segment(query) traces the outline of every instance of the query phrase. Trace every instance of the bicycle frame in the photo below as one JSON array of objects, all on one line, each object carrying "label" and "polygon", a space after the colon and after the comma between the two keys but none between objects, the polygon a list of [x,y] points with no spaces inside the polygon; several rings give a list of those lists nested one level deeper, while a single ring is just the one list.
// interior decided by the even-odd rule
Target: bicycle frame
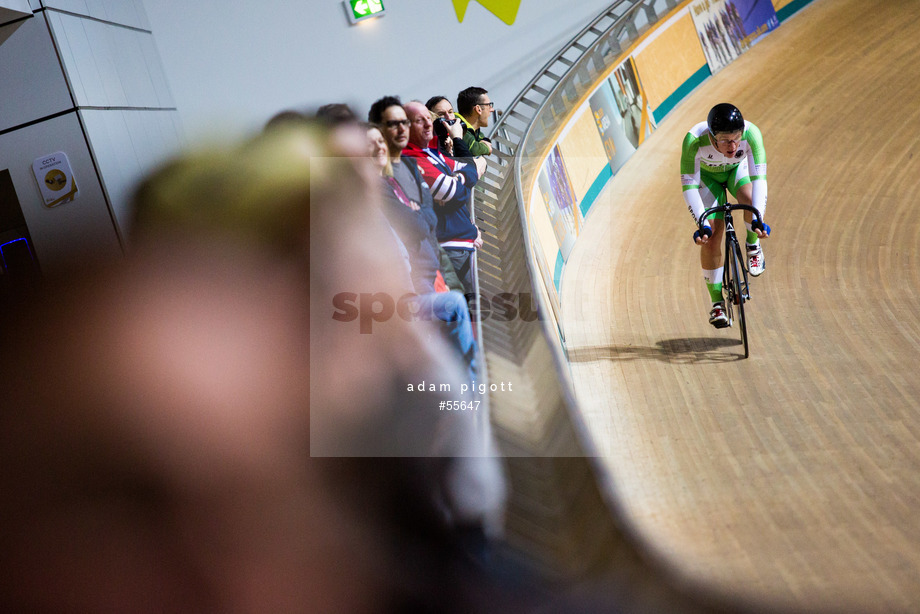
[{"label": "bicycle frame", "polygon": [[739,204],[727,203],[709,208],[702,214],[697,222],[701,230],[707,217],[715,213],[723,212],[724,230],[723,278],[722,290],[725,301],[725,305],[730,327],[734,322],[734,311],[737,307],[739,326],[746,359],[749,355],[749,348],[747,330],[744,309],[744,304],[750,297],[748,278],[747,260],[736,235],[733,219],[731,214],[732,210],[745,210],[753,213],[757,222],[762,225],[762,218],[754,206]]}]

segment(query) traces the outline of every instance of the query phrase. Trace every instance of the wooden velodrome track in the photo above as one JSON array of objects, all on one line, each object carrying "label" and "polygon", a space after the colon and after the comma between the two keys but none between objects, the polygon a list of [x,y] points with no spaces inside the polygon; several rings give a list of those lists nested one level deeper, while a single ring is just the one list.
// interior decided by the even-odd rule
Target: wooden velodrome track
[{"label": "wooden velodrome track", "polygon": [[[629,523],[655,555],[684,580],[726,593],[807,611],[826,608],[858,612],[920,611],[920,184],[920,0],[816,0],[731,65],[707,81],[673,111],[602,192],[565,270],[562,288],[567,350],[583,417]],[[754,281],[748,311],[752,358],[742,361],[738,329],[714,330],[707,322],[709,304],[691,234],[694,229],[680,194],[679,149],[684,133],[720,101],[732,101],[763,131],[768,157],[769,202],[766,218],[775,232],[765,243],[767,273]]]}]

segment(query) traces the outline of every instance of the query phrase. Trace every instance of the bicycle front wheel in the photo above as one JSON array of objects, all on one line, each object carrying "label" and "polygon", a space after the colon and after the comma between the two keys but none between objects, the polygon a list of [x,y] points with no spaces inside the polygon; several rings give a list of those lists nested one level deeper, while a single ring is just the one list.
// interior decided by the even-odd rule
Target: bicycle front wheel
[{"label": "bicycle front wheel", "polygon": [[737,320],[739,324],[745,359],[749,356],[749,346],[745,315],[746,285],[744,275],[745,271],[740,246],[737,242],[733,246],[730,267],[731,265],[731,278],[732,292],[734,305],[737,309]]}]

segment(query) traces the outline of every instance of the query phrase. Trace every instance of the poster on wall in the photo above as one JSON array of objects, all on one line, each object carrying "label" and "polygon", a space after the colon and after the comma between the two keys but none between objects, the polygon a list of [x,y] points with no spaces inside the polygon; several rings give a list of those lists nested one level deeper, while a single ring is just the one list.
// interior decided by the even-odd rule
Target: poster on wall
[{"label": "poster on wall", "polygon": [[616,172],[636,150],[636,146],[627,136],[624,124],[624,117],[617,106],[612,88],[609,81],[605,81],[589,99],[589,105],[612,172]]},{"label": "poster on wall", "polygon": [[[615,76],[600,85],[588,101],[597,131],[604,145],[604,151],[610,164],[610,170],[616,173],[636,150],[639,140],[639,135],[645,133],[642,127],[641,96],[637,99],[627,94],[632,88],[621,88],[620,83],[629,83],[625,81],[619,81]],[[649,131],[655,127],[650,124],[647,128]],[[617,92],[613,91],[616,82]],[[646,114],[647,119],[652,114]]]},{"label": "poster on wall", "polygon": [[773,4],[770,0],[697,0],[690,5],[690,12],[710,70],[714,74],[726,66],[752,46],[764,35],[777,27],[779,23]]},{"label": "poster on wall", "polygon": [[652,111],[631,55],[614,70],[608,80],[618,112],[620,123],[632,147],[636,148],[653,132],[656,127]]},{"label": "poster on wall", "polygon": [[[558,240],[554,235],[551,219],[547,215],[546,203],[542,188],[533,190],[528,212],[528,224],[530,231],[530,237],[534,258],[546,288],[553,288],[551,294],[556,295],[554,280],[556,264],[560,253]],[[545,180],[545,175],[542,179],[538,177],[538,181]]]},{"label": "poster on wall", "polygon": [[551,189],[558,207],[565,221],[568,230],[577,232],[578,221],[575,213],[577,204],[571,184],[559,146],[555,145],[551,151],[544,165],[544,169],[548,176]]},{"label": "poster on wall", "polygon": [[559,146],[555,145],[551,151],[544,165],[544,170],[549,180],[549,185],[561,220],[565,229],[564,239],[560,246],[563,258],[567,259],[580,230],[581,220],[577,200]]},{"label": "poster on wall", "polygon": [[564,161],[557,144],[550,152],[539,174],[537,183],[546,208],[546,213],[551,221],[556,241],[564,259],[567,259],[578,235],[581,222],[580,215],[573,189],[569,180]]}]

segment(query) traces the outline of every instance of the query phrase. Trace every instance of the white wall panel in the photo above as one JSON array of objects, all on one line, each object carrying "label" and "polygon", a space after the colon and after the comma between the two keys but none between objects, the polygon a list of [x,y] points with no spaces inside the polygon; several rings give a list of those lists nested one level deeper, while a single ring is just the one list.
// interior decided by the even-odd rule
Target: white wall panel
[{"label": "white wall panel", "polygon": [[77,105],[86,105],[88,100],[103,100],[105,93],[102,78],[97,69],[89,39],[83,25],[83,20],[52,12],[45,12],[47,18],[55,37],[65,71]]},{"label": "white wall panel", "polygon": [[61,57],[78,106],[159,108],[172,105],[162,66],[150,33],[75,16],[49,11],[48,18],[61,51]]},{"label": "white wall panel", "polygon": [[155,35],[138,37],[144,57],[147,69],[147,73],[156,94],[157,102],[157,106],[164,108],[174,108],[176,105],[163,66],[155,40]]},{"label": "white wall panel", "polygon": [[[183,145],[180,124],[176,111],[125,110],[130,108],[155,109],[174,104],[141,0],[14,0],[31,9],[47,8],[31,18],[0,28],[0,130],[11,129],[0,137],[0,169],[9,168],[41,267],[48,273],[79,263],[89,254],[107,259],[121,256],[121,237],[127,237],[128,207],[138,180]],[[79,191],[76,200],[49,209],[44,206],[30,166],[36,158],[63,150],[70,159]]]},{"label": "white wall panel", "polygon": [[28,0],[0,0],[0,8],[20,13],[24,16],[31,14],[32,11]]},{"label": "white wall panel", "polygon": [[14,24],[0,27],[0,131],[73,108],[73,104],[43,15],[39,14]]},{"label": "white wall panel", "polygon": [[178,125],[178,113],[173,111],[94,110],[80,110],[92,152],[96,160],[117,222],[124,237],[129,234],[130,202],[138,181],[184,145]]},{"label": "white wall panel", "polygon": [[0,0],[0,24],[4,24],[13,20],[29,16],[33,13],[28,0]]},{"label": "white wall panel", "polygon": [[84,28],[92,52],[93,62],[96,70],[100,77],[104,94],[99,98],[88,101],[84,104],[92,106],[127,106],[127,96],[125,92],[118,73],[115,57],[116,48],[112,41],[113,30],[122,29],[99,22],[65,15],[62,20],[78,22]]},{"label": "white wall panel", "polygon": [[120,88],[125,100],[124,106],[139,107],[159,107],[159,99],[151,77],[150,68],[144,53],[142,40],[151,38],[150,34],[130,29],[101,25],[104,29],[108,46],[109,55],[113,59],[116,74],[120,84]]},{"label": "white wall panel", "polygon": [[112,22],[140,29],[149,30],[149,23],[141,0],[44,0],[43,3],[46,8],[56,9],[101,20]]},{"label": "white wall panel", "polygon": [[103,10],[107,20],[141,29],[149,30],[150,26],[143,5],[142,0],[102,0]]},{"label": "white wall panel", "polygon": [[81,110],[80,114],[86,130],[90,147],[96,162],[117,223],[123,235],[127,236],[129,215],[128,204],[130,186],[141,174],[140,163],[131,143],[123,111],[111,111]]},{"label": "white wall panel", "polygon": [[[106,20],[106,15],[105,6],[103,0],[81,0],[87,9],[79,14]],[[50,3],[46,0],[46,7]]]},{"label": "white wall panel", "polygon": [[53,8],[81,15],[88,15],[90,14],[86,0],[42,0],[42,5],[46,8]]},{"label": "white wall panel", "polygon": [[[76,113],[74,112],[8,133],[0,136],[0,167],[9,169],[36,252],[43,271],[50,272],[62,270],[87,257],[118,258],[122,253],[113,221]],[[38,185],[32,171],[32,164],[35,159],[61,150],[68,156],[79,191],[76,200],[50,209],[43,205]]]}]

